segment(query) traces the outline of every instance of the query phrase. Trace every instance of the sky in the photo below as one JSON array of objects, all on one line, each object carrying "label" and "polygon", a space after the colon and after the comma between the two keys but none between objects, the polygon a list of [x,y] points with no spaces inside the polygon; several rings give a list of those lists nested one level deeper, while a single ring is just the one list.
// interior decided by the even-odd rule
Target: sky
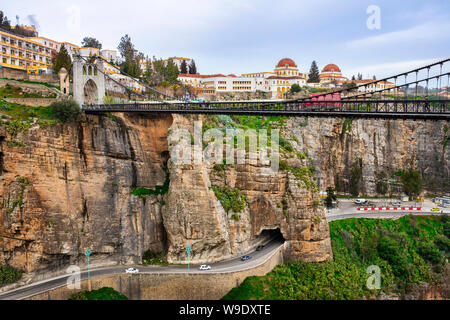
[{"label": "sky", "polygon": [[368,0],[179,0],[115,1],[15,0],[3,2],[1,9],[15,25],[18,14],[20,24],[38,24],[39,35],[55,40],[69,42],[79,45],[85,36],[95,37],[108,49],[116,49],[121,37],[128,33],[136,49],[151,57],[164,58],[173,56],[194,58],[200,74],[238,74],[254,72],[271,71],[280,59],[288,57],[295,61],[301,72],[308,74],[312,61],[316,60],[320,69],[330,62],[338,65],[345,76],[350,77],[360,72],[367,78],[376,75],[378,79],[449,57],[450,51],[450,0]]}]

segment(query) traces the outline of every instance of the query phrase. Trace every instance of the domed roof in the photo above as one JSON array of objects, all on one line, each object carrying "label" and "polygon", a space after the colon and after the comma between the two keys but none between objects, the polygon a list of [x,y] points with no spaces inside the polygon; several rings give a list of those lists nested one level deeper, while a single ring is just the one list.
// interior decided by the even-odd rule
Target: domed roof
[{"label": "domed roof", "polygon": [[297,67],[295,63],[292,59],[288,58],[282,58],[278,63],[276,67],[278,68],[283,67],[287,67],[285,66],[292,67]]},{"label": "domed roof", "polygon": [[341,71],[337,65],[333,64],[329,64],[327,65],[323,68],[322,72],[341,72]]}]

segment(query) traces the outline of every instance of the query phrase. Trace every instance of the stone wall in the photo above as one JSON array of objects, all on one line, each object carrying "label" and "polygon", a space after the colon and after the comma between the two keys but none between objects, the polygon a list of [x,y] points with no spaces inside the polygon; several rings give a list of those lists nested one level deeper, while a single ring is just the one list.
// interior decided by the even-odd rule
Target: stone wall
[{"label": "stone wall", "polygon": [[3,67],[1,68],[0,69],[0,78],[5,78],[21,80],[25,80],[39,82],[43,82],[55,85],[59,85],[59,81],[56,75],[50,74],[28,74],[26,71],[9,68]]},{"label": "stone wall", "polygon": [[3,99],[10,103],[17,104],[34,107],[43,106],[48,106],[54,102],[59,100],[55,98],[6,98],[8,99]]}]

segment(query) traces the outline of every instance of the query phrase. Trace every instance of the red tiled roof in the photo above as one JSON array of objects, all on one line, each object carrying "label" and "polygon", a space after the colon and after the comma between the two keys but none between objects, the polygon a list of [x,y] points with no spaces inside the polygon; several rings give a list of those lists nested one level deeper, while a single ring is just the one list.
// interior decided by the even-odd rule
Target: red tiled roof
[{"label": "red tiled roof", "polygon": [[327,65],[323,68],[322,72],[341,72],[341,71],[337,65],[333,64],[329,64]]},{"label": "red tiled roof", "polygon": [[288,58],[284,58],[282,59],[278,62],[278,63],[276,67],[278,68],[281,67],[285,67],[286,65],[290,67],[297,67],[295,63],[292,59]]}]

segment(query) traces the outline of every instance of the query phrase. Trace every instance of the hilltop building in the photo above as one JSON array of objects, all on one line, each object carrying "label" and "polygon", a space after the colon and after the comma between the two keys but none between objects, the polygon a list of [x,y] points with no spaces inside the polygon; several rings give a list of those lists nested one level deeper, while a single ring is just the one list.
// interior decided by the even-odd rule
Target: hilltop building
[{"label": "hilltop building", "polygon": [[339,67],[337,65],[333,64],[327,64],[322,70],[319,76],[320,80],[320,85],[325,86],[336,86],[344,84],[347,80],[347,78],[343,76],[341,71]]},{"label": "hilltop building", "polygon": [[[72,58],[74,54],[79,54],[83,56],[95,55],[104,57],[107,61],[118,62],[116,50],[100,50],[96,48],[84,48],[68,42],[60,42],[44,37],[38,36],[37,32],[33,33],[37,36],[31,37],[27,37],[4,30],[0,29],[1,44],[0,57],[0,66],[26,71],[29,73],[52,73],[52,59],[59,51],[63,44]],[[104,68],[110,73],[117,73],[117,70],[108,64]],[[22,27],[28,28],[26,25]]]},{"label": "hilltop building", "polygon": [[228,75],[218,74],[211,75],[189,74],[179,74],[178,79],[181,83],[203,89],[204,94],[212,94],[224,92],[253,92],[260,91],[270,93],[273,98],[283,98],[285,93],[288,92],[293,84],[297,84],[301,86],[306,86],[306,74],[300,73],[298,67],[292,59],[284,58],[279,61],[275,67],[273,72],[262,72],[242,74],[240,77],[232,74]]}]

